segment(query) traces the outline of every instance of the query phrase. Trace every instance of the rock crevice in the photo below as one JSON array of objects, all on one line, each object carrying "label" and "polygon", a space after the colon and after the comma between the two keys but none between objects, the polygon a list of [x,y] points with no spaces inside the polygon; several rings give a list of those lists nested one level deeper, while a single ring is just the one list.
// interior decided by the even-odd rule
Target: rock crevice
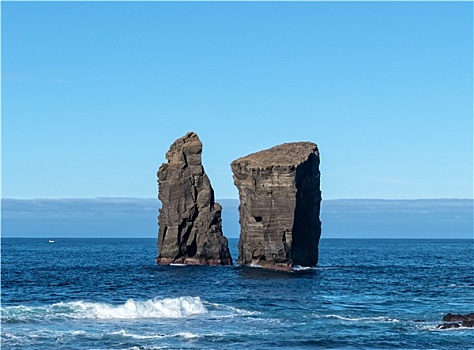
[{"label": "rock crevice", "polygon": [[202,151],[202,144],[197,134],[190,132],[183,137],[176,140],[166,154],[167,163],[162,164],[157,174],[159,191],[158,197],[162,203],[158,218],[159,223],[157,264],[163,264],[180,263],[194,265],[232,265],[232,261],[228,247],[228,243],[222,232],[221,212],[222,208],[214,199],[214,192],[202,165],[201,157]]}]

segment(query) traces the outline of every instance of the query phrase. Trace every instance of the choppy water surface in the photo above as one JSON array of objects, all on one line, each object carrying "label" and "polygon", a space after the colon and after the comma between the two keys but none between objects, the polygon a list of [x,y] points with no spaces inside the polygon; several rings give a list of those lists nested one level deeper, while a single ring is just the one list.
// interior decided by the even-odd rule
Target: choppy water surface
[{"label": "choppy water surface", "polygon": [[[466,313],[474,311],[474,254],[473,240],[322,240],[320,246],[320,263],[318,268],[288,273],[236,267],[199,267],[155,266],[156,239],[56,239],[52,244],[46,239],[2,239],[2,272],[1,344],[3,349],[258,349],[266,348],[295,349],[301,348],[372,349],[395,348],[418,349],[473,349],[474,330],[465,328],[442,330],[436,328],[445,312]],[[235,259],[237,239],[230,239],[231,249]]]}]

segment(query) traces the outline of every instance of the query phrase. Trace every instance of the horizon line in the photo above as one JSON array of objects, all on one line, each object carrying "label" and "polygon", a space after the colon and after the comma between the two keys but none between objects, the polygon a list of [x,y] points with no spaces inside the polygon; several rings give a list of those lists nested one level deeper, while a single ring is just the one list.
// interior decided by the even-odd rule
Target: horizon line
[{"label": "horizon line", "polygon": [[[26,198],[4,197],[2,195],[1,200],[45,200],[111,200],[109,199],[118,200],[155,200],[159,201],[158,197],[142,197],[120,196],[115,197],[109,196],[85,197],[46,197]],[[406,201],[427,200],[474,200],[474,197],[469,198],[465,197],[433,197],[411,198],[385,198],[363,197],[357,197],[355,198],[322,198],[322,201],[350,200],[380,200],[393,201],[402,200]],[[239,198],[218,198],[214,201],[227,200],[235,200],[239,201]]]},{"label": "horizon line", "polygon": [[[83,237],[77,236],[18,236],[9,236],[5,237],[2,235],[0,235],[1,239],[9,238],[20,239],[48,239],[46,238],[55,239],[155,239],[158,237],[134,237],[130,236],[114,237],[101,236],[97,237],[81,236]],[[403,237],[405,238],[395,237],[392,238],[388,237],[381,238],[361,237],[357,238],[351,237],[322,237],[321,235],[320,241],[323,240],[474,240],[474,238],[423,238],[417,237],[413,238]],[[227,239],[239,239],[239,237],[232,237],[226,236]]]}]

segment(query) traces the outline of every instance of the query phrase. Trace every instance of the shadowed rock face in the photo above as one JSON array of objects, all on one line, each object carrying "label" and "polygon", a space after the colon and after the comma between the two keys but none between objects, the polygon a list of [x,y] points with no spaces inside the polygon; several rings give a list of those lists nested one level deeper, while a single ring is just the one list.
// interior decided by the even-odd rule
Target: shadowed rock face
[{"label": "shadowed rock face", "polygon": [[321,197],[320,187],[319,154],[317,146],[309,141],[284,144],[237,159],[230,164],[234,175],[234,182],[239,191],[240,201],[240,222],[241,228],[238,263],[242,265],[258,265],[269,269],[290,270],[293,265],[316,266],[318,259],[318,247],[321,231],[321,223],[319,218]]},{"label": "shadowed rock face", "polygon": [[183,137],[175,141],[165,155],[169,163],[163,163],[159,169],[158,174],[159,198],[163,204],[159,214],[158,255],[157,264],[183,263],[193,265],[232,265],[227,239],[223,236],[221,221],[221,206],[214,201],[214,193],[208,177],[205,173],[201,162],[202,144],[197,135],[191,131]]}]

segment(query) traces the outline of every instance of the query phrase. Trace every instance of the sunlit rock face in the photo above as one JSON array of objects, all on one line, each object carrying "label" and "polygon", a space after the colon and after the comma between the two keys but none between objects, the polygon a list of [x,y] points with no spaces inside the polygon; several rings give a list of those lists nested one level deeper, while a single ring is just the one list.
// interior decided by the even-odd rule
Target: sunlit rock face
[{"label": "sunlit rock face", "polygon": [[259,266],[270,269],[291,270],[294,265],[315,266],[318,261],[318,246],[321,233],[320,211],[321,193],[320,189],[319,152],[316,144],[309,142],[297,142],[284,144],[237,159],[231,163],[234,182],[239,191],[240,203],[239,207],[241,232],[238,246],[239,250],[238,264]]},{"label": "sunlit rock face", "polygon": [[158,218],[159,223],[157,263],[166,265],[176,263],[194,265],[232,265],[232,261],[228,246],[228,240],[223,236],[222,229],[221,212],[222,208],[214,199],[214,192],[201,162],[202,144],[197,134],[190,132],[174,142],[166,154],[167,163],[162,164],[157,174],[159,191],[158,197],[162,203]]}]

